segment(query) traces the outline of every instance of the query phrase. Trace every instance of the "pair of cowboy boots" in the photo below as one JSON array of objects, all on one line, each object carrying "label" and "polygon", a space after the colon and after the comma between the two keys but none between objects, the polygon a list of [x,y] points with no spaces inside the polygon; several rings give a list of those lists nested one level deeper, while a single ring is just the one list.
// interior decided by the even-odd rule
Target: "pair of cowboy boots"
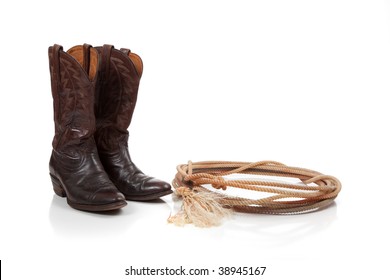
[{"label": "pair of cowboy boots", "polygon": [[119,209],[127,204],[126,200],[146,201],[156,199],[162,196],[172,193],[171,186],[166,182],[147,176],[132,162],[128,149],[128,130],[136,103],[139,83],[143,69],[142,58],[126,49],[117,50],[112,46],[95,47],[85,44],[71,48],[66,53],[60,45],[49,46],[49,57],[52,93],[54,106],[55,135],[52,144],[53,148],[49,166],[54,191],[57,195],[67,198],[67,203],[73,208],[86,211],[105,211]]}]

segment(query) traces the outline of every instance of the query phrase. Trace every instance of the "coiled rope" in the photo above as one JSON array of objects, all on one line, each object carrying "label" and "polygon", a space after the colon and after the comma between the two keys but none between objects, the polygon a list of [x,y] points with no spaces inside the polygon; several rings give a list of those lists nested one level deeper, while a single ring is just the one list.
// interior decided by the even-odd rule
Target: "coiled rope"
[{"label": "coiled rope", "polygon": [[[175,194],[183,199],[183,205],[178,213],[168,218],[168,222],[180,225],[191,223],[197,226],[206,227],[218,225],[223,218],[231,214],[232,210],[242,212],[270,214],[297,214],[315,211],[326,207],[334,201],[341,189],[341,183],[337,178],[304,168],[290,167],[276,161],[263,161],[251,163],[247,162],[207,161],[193,163],[189,160],[188,164],[177,165],[177,173],[173,181],[173,185],[175,189]],[[262,193],[267,196],[255,199],[229,195],[218,190],[225,190],[232,188]],[[247,179],[241,179],[229,178],[235,174],[261,175],[261,178]],[[275,177],[290,178],[298,179],[296,183],[270,180]],[[212,188],[205,187],[210,185]]]}]

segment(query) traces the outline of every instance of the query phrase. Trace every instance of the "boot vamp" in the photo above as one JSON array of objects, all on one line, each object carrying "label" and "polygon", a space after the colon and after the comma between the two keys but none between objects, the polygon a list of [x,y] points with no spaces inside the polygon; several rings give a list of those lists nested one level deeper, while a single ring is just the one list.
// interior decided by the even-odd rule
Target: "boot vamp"
[{"label": "boot vamp", "polygon": [[105,169],[110,178],[119,190],[126,195],[140,195],[140,196],[157,193],[170,190],[171,186],[165,182],[150,176],[144,174],[132,161],[128,152],[127,147],[122,147],[116,151],[104,152],[99,152],[100,158]]}]

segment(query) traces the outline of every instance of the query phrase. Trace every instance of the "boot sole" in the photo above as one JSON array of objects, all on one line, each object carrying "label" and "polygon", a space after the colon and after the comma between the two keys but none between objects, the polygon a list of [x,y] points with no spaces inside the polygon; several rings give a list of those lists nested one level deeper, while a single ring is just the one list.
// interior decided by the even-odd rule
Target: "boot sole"
[{"label": "boot sole", "polygon": [[124,194],[126,199],[126,200],[135,201],[145,201],[154,200],[166,195],[173,193],[173,191],[172,190],[168,190],[166,191],[153,194],[145,195],[142,196],[138,195],[128,195]]},{"label": "boot sole", "polygon": [[78,210],[96,212],[110,211],[119,209],[127,205],[127,201],[119,201],[112,203],[100,205],[92,205],[75,203],[71,201],[67,198],[67,195],[65,190],[62,186],[60,182],[56,177],[51,174],[50,175],[53,186],[53,189],[56,195],[60,196],[61,197],[66,197],[68,205]]}]

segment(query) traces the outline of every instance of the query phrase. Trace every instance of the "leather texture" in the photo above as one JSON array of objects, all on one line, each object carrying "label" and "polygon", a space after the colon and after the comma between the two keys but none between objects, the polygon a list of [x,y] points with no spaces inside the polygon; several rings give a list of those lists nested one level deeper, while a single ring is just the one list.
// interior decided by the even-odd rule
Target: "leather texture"
[{"label": "leather texture", "polygon": [[[94,138],[96,127],[94,110],[95,86],[98,79],[96,68],[98,64],[98,53],[89,45],[85,44],[84,46],[78,46],[71,49],[73,53],[80,54],[77,58],[64,51],[60,44],[48,48],[54,111],[55,134],[52,144],[53,148],[49,166],[50,173],[55,193],[63,197],[67,197],[68,204],[74,208],[87,211],[103,211],[119,209],[127,204],[123,195],[119,192],[106,173],[100,161]],[[88,57],[86,63],[80,64],[80,57]]]},{"label": "leather texture", "polygon": [[96,47],[101,57],[101,62],[99,70],[100,80],[96,89],[96,100],[95,105],[96,127],[95,138],[101,161],[107,173],[116,186],[125,196],[129,200],[151,200],[172,193],[171,187],[168,183],[146,175],[135,165],[131,159],[128,148],[128,139],[129,135],[128,131],[137,100],[138,89],[143,67],[142,61],[138,55],[134,54],[128,49],[117,50],[111,45],[105,45],[102,47]]}]

